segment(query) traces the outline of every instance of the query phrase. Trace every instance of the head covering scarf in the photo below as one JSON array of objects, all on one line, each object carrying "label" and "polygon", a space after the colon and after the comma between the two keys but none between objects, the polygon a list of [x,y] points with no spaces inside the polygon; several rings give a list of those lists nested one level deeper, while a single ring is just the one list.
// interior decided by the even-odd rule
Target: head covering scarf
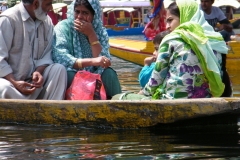
[{"label": "head covering scarf", "polygon": [[[77,58],[92,58],[92,53],[91,46],[88,40],[87,36],[77,31],[73,28],[74,24],[74,5],[75,1],[73,1],[68,7],[67,16],[67,20],[71,27],[72,37],[72,45],[73,45],[72,49],[73,55]],[[88,0],[88,1],[92,7],[95,12],[92,23],[93,28],[102,47],[102,52],[101,50],[100,56],[105,56],[110,59],[109,45],[108,40],[109,40],[108,35],[105,28],[103,26],[101,15],[102,15],[101,11],[101,7],[99,1],[100,0]],[[94,66],[91,67],[87,67],[84,69],[93,72],[102,73],[103,69],[104,68],[98,67],[97,72]]]},{"label": "head covering scarf", "polygon": [[213,29],[204,18],[204,13],[200,9],[198,3],[193,0],[176,0],[176,2],[180,12],[180,24],[177,28],[164,38],[160,45],[160,47],[165,43],[170,40],[179,38],[183,39],[186,43],[190,45],[192,49],[196,54],[199,60],[205,74],[209,82],[210,89],[211,93],[214,97],[220,97],[224,90],[224,84],[222,83],[221,72],[221,67],[218,62],[213,52],[213,50],[223,54],[228,54],[228,49],[220,33],[214,31]]},{"label": "head covering scarf", "polygon": [[146,40],[153,40],[156,35],[162,31],[166,30],[166,25],[165,21],[166,11],[164,7],[163,0],[150,0],[151,5],[153,5],[153,12],[151,16],[150,15],[151,20],[145,27],[143,31]]}]

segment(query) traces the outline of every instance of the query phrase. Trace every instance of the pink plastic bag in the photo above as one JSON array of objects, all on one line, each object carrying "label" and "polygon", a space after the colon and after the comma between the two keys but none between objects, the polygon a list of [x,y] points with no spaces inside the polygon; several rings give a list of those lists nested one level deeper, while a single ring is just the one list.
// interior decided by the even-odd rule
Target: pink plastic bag
[{"label": "pink plastic bag", "polygon": [[75,75],[75,76],[71,85],[67,90],[66,93],[66,100],[106,100],[106,92],[102,83],[100,74],[97,74],[91,73],[87,71],[78,71]]}]

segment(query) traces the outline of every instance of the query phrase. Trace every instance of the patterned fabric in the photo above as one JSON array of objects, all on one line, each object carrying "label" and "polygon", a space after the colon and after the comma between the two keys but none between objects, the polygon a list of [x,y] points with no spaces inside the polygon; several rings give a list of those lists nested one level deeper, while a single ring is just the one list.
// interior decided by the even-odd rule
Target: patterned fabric
[{"label": "patterned fabric", "polygon": [[150,15],[151,20],[145,27],[143,31],[146,40],[153,40],[156,35],[162,31],[166,30],[166,22],[165,24],[166,11],[164,7],[163,0],[153,0],[154,7],[153,8],[153,12],[151,16]]},{"label": "patterned fabric", "polygon": [[198,4],[192,0],[176,0],[180,11],[180,25],[172,32],[164,38],[160,45],[159,53],[155,68],[149,81],[143,91],[145,95],[153,95],[153,99],[163,99],[186,98],[205,98],[213,96],[218,98],[223,93],[224,87],[221,77],[221,53],[227,53],[227,47],[220,34],[213,31],[213,28],[208,24],[204,18],[203,12],[199,10]]},{"label": "patterned fabric", "polygon": [[[53,59],[55,62],[63,64],[67,69],[68,70],[74,70],[73,66],[75,62],[78,58],[93,58],[92,53],[91,47],[88,40],[87,36],[77,31],[73,28],[74,24],[74,5],[75,1],[74,0],[68,8],[67,15],[67,19],[62,21],[55,26],[54,31],[55,33],[53,43]],[[89,0],[89,2],[94,10],[95,12],[92,24],[93,28],[96,33],[102,47],[102,50],[99,56],[105,56],[110,59],[111,59],[109,50],[108,35],[105,28],[104,29],[103,24],[101,18],[101,8],[98,0]],[[90,67],[86,67],[83,69],[92,72],[101,74],[103,72],[103,68],[99,67],[89,66]]]},{"label": "patterned fabric", "polygon": [[148,82],[151,77],[152,72],[155,66],[155,62],[152,62],[150,66],[145,65],[141,70],[139,74],[139,77],[138,77],[140,85],[142,88],[145,87],[145,86]]}]

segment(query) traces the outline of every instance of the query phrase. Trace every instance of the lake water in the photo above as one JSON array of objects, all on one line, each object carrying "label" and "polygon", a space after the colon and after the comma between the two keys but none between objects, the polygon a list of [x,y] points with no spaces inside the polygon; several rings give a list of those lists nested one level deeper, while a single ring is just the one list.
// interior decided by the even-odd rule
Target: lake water
[{"label": "lake water", "polygon": [[121,84],[122,90],[123,92],[127,91],[131,91],[136,93],[140,91],[141,88],[138,81],[138,77],[140,70],[141,72],[142,67],[118,58],[112,56],[112,68],[114,68],[117,73]]},{"label": "lake water", "polygon": [[[127,129],[115,129],[99,127],[94,128],[90,128],[74,126],[41,126],[18,124],[0,124],[0,159],[40,160],[44,159],[59,159],[112,160],[118,159],[121,160],[154,160],[159,159],[163,160],[176,159],[229,159],[231,160],[240,159],[240,137],[238,127],[234,126],[228,126],[216,128],[195,129],[187,128],[183,130],[170,130],[166,131],[161,128]],[[114,57],[112,66],[118,73],[123,91],[129,91],[138,92],[140,89],[137,79],[141,67]]]},{"label": "lake water", "polygon": [[184,132],[161,132],[161,130],[144,129],[128,130],[117,130],[98,128],[94,129],[90,128],[64,127],[44,126],[11,125],[6,125],[2,124],[0,128],[0,159],[19,159],[23,160],[32,159],[84,159],[89,160],[93,159],[100,160],[124,159],[129,160],[142,160],[171,159],[239,159],[240,151],[240,145],[239,143],[240,137],[236,129],[209,131],[195,131],[187,130]]}]

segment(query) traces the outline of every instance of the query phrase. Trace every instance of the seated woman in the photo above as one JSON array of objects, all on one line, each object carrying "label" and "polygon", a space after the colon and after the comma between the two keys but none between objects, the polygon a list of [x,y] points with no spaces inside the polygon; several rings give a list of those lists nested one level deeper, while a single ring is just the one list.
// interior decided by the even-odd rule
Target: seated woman
[{"label": "seated woman", "polygon": [[109,67],[111,64],[111,57],[109,51],[108,35],[105,28],[103,26],[101,19],[101,10],[100,5],[98,0],[75,0],[68,8],[67,19],[60,22],[55,26],[54,31],[55,32],[53,42],[53,58],[55,62],[62,64],[66,67],[68,75],[68,87],[70,86],[75,75],[78,70],[86,70],[90,72],[100,74],[105,88],[108,99],[109,99],[116,94],[121,93],[121,89],[119,81],[116,73],[113,69]]},{"label": "seated woman", "polygon": [[[166,19],[167,24],[166,27],[171,33],[165,36],[160,45],[159,52],[155,67],[153,71],[150,79],[142,91],[145,96],[152,96],[153,99],[168,99],[191,98],[202,98],[219,97],[223,94],[225,86],[222,80],[222,58],[221,53],[225,54],[229,53],[227,47],[220,33],[214,31],[213,29],[204,18],[204,14],[199,9],[199,5],[193,0],[177,0],[168,7]],[[124,96],[122,94],[121,99],[128,99],[128,95]],[[113,99],[119,98],[114,95]],[[144,98],[142,94],[138,97]]]}]

